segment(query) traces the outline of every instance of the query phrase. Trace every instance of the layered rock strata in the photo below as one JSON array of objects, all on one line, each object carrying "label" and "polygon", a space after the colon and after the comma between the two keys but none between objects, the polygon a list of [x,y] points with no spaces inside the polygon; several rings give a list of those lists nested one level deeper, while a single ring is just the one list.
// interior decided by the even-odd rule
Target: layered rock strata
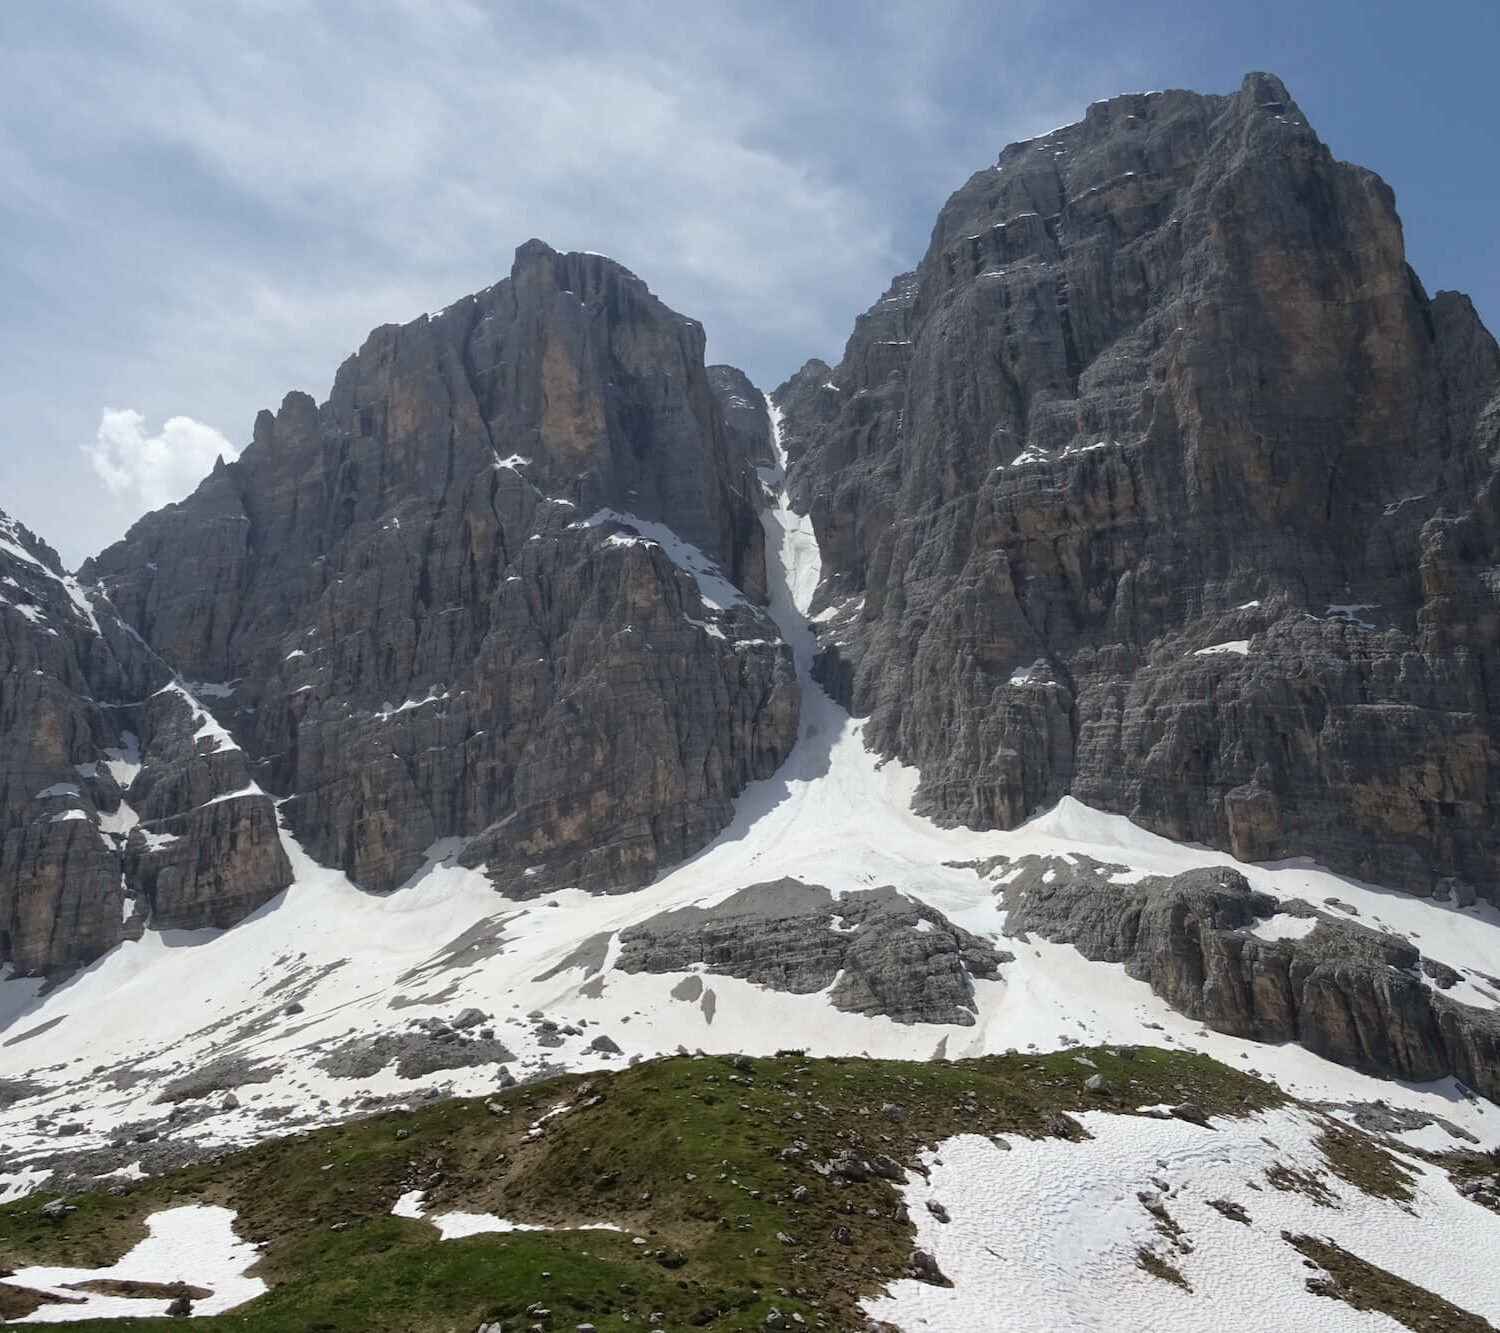
[{"label": "layered rock strata", "polygon": [[399,886],[440,839],[470,839],[465,855],[514,895],[575,883],[598,891],[630,889],[701,846],[727,822],[738,790],[775,770],[797,734],[798,696],[790,656],[761,607],[766,595],[760,488],[742,423],[732,430],[704,365],[702,327],[666,309],[636,277],[600,255],[562,254],[530,241],[498,285],[404,326],[379,328],[340,370],[325,404],[297,392],[257,419],[253,442],[182,503],[148,516],[83,570],[149,645],[188,677],[217,683],[216,714],[253,759],[255,780],[283,798],[282,815],[310,853],[374,891]]},{"label": "layered rock strata", "polygon": [[1407,264],[1392,192],[1374,173],[1333,159],[1277,79],[1257,73],[1230,97],[1164,91],[1096,103],[1081,122],[1009,148],[947,201],[924,259],[859,319],[838,367],[812,362],[777,391],[797,508],[809,510],[822,548],[820,679],[868,723],[871,746],[921,767],[920,808],[949,823],[1009,827],[1068,792],[1174,838],[1200,840],[1253,860],[1308,853],[1341,870],[1422,893],[1455,874],[1492,896],[1500,863],[1500,352],[1462,295],[1428,295]]},{"label": "layered rock strata", "polygon": [[149,923],[162,929],[228,925],[275,896],[291,879],[270,799],[253,783],[245,756],[200,707],[190,691],[100,602],[64,574],[56,554],[16,522],[0,516],[0,902],[0,962],[17,974],[56,975],[99,956]]},{"label": "layered rock strata", "polygon": [[[1145,982],[1174,1008],[1220,1032],[1263,1042],[1297,1041],[1320,1056],[1366,1072],[1418,1082],[1453,1076],[1491,1100],[1500,1101],[1500,1015],[1444,995],[1458,975],[1439,960],[1425,959],[1409,940],[1319,913],[1305,903],[1285,903],[1250,888],[1243,875],[1230,868],[1201,869],[1124,884],[1113,881],[1126,867],[1099,864],[1084,858],[1035,858],[1010,868],[1003,888],[1010,936],[1030,934],[1074,946],[1090,960],[1123,964],[1127,974]],[[1298,937],[1265,938],[1255,933],[1258,926],[1288,914],[1315,918],[1311,931]]]}]

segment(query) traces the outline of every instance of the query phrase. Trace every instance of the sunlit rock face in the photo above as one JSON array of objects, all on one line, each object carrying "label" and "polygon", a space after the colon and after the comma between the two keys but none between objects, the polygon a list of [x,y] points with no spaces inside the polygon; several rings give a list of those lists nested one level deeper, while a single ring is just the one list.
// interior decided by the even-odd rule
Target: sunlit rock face
[{"label": "sunlit rock face", "polygon": [[632,888],[706,843],[728,820],[734,795],[776,768],[795,740],[799,700],[789,653],[761,608],[766,596],[760,484],[741,428],[731,431],[704,365],[702,327],[664,307],[634,275],[601,256],[560,253],[529,241],[506,280],[437,314],[376,330],[339,372],[325,404],[298,393],[257,420],[253,442],[182,503],[148,516],[85,569],[147,643],[186,676],[226,687],[214,704],[304,847],[366,888],[385,891],[408,879],[437,839],[473,839],[464,856],[516,895],[571,883],[606,892]]},{"label": "sunlit rock face", "polygon": [[1500,479],[1500,354],[1464,296],[1426,293],[1406,263],[1392,192],[1376,175],[1332,158],[1277,79],[1254,74],[1230,97],[1149,93],[1095,104],[1080,123],[1007,149],[944,206],[924,259],[861,318],[836,369],[814,361],[779,390],[796,500],[811,511],[823,553],[821,679],[868,722],[873,746],[922,767],[921,809],[958,824],[1010,827],[1067,792],[1175,838],[1200,840],[1253,860],[1309,853],[1342,870],[1424,894],[1454,875],[1493,895],[1500,844]]}]

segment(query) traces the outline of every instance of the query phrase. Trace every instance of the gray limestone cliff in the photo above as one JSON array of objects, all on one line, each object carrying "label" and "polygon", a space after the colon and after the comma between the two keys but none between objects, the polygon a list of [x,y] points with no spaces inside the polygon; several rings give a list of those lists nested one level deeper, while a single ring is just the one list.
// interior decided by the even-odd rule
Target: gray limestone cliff
[{"label": "gray limestone cliff", "polygon": [[535,240],[520,248],[509,278],[432,316],[378,329],[340,369],[325,404],[297,392],[256,421],[253,442],[181,503],[147,516],[82,571],[154,651],[187,677],[216,684],[213,708],[309,853],[375,891],[402,884],[439,839],[469,838],[465,858],[515,895],[572,883],[607,892],[633,888],[706,843],[728,820],[734,795],[778,766],[795,738],[800,700],[789,654],[765,613],[765,558],[758,509],[764,501],[742,425],[733,428],[704,364],[702,327],[664,307],[637,278],[602,256],[558,253]]},{"label": "gray limestone cliff", "polygon": [[231,925],[289,884],[291,870],[280,844],[272,801],[252,783],[246,757],[210,720],[189,692],[100,599],[91,599],[63,570],[54,552],[16,522],[0,516],[0,905],[0,962],[16,974],[55,976],[92,960],[148,924],[162,929]]},{"label": "gray limestone cliff", "polygon": [[1163,91],[1094,104],[1081,122],[1009,148],[947,201],[923,259],[859,319],[838,367],[812,362],[777,391],[797,508],[810,511],[823,553],[820,679],[860,716],[872,747],[921,767],[920,808],[946,822],[1010,827],[1067,792],[1174,838],[1200,840],[1253,860],[1308,853],[1341,870],[1424,894],[1453,874],[1494,895],[1500,860],[1500,352],[1464,296],[1426,293],[1407,263],[1391,190],[1370,171],[1334,160],[1276,78],[1254,74],[1230,97]]},{"label": "gray limestone cliff", "polygon": [[710,908],[689,907],[661,914],[622,931],[617,967],[626,973],[702,970],[749,981],[774,990],[806,994],[830,988],[829,1003],[846,1012],[887,1016],[898,1022],[971,1025],[975,1022],[974,979],[998,979],[1000,964],[1011,957],[947,920],[942,914],[887,887],[833,896],[825,887],[784,879],[745,887]]}]

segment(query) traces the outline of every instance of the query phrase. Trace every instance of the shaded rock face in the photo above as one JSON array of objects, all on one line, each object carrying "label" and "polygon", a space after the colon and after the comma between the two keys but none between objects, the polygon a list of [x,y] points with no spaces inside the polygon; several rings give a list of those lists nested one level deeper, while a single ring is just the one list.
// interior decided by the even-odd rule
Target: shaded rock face
[{"label": "shaded rock face", "polygon": [[[1458,1002],[1425,984],[1420,950],[1403,938],[1325,916],[1302,904],[1285,904],[1251,889],[1241,873],[1229,868],[1204,869],[1122,885],[1110,882],[1123,867],[1040,857],[1012,868],[1005,881],[1008,935],[1032,933],[1074,946],[1090,960],[1118,963],[1182,1013],[1224,1033],[1264,1042],[1297,1041],[1320,1056],[1364,1071],[1418,1082],[1454,1075],[1489,1099],[1500,1101],[1500,1015]],[[1318,917],[1311,931],[1300,938],[1263,939],[1250,932],[1257,922],[1290,908],[1293,914]]]},{"label": "shaded rock face", "polygon": [[724,418],[731,442],[742,458],[757,467],[776,467],[776,459],[771,437],[771,423],[765,397],[740,369],[725,365],[714,365],[707,368],[708,379],[717,405]]},{"label": "shaded rock face", "polygon": [[245,756],[214,727],[160,660],[121,624],[107,603],[89,597],[63,573],[55,553],[17,523],[0,515],[0,961],[21,974],[52,975],[93,960],[149,923],[162,928],[228,925],[274,896],[291,881],[270,800],[253,786]]},{"label": "shaded rock face", "polygon": [[823,553],[821,680],[868,723],[870,745],[922,768],[921,809],[974,827],[1011,826],[1067,792],[1174,838],[1201,840],[1254,860],[1307,852],[1342,870],[1421,893],[1452,874],[1493,895],[1500,861],[1500,649],[1500,352],[1462,295],[1427,296],[1406,263],[1391,191],[1372,173],[1334,160],[1275,78],[1253,74],[1228,98],[1167,91],[1095,104],[1080,123],[1010,148],[948,200],[923,261],[859,319],[838,368],[812,362],[777,391],[796,505],[810,511]]},{"label": "shaded rock face", "polygon": [[784,879],[747,887],[711,908],[687,908],[662,914],[622,932],[616,967],[628,973],[686,971],[697,967],[777,990],[803,995],[833,987],[830,998],[835,1007],[848,1012],[889,1017],[900,1023],[974,1024],[974,977],[993,979],[1008,956],[948,921],[942,914],[887,887],[833,896],[826,888]]},{"label": "shaded rock face", "polygon": [[254,440],[235,463],[219,466],[188,500],[149,516],[84,569],[143,638],[187,677],[224,683],[215,707],[308,851],[376,891],[403,883],[438,838],[474,838],[465,856],[515,894],[571,883],[604,890],[630,889],[704,844],[728,821],[733,796],[777,767],[795,739],[799,700],[789,655],[764,612],[765,560],[757,509],[761,492],[744,439],[728,424],[704,366],[701,326],[668,310],[633,276],[604,257],[558,253],[530,241],[506,280],[435,315],[377,330],[339,372],[326,404],[297,393],[256,421]]}]

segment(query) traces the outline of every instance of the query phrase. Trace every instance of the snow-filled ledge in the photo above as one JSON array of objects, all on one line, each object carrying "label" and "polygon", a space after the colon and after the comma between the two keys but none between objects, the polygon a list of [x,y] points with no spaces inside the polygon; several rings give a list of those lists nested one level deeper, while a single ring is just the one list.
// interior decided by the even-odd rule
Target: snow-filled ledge
[{"label": "snow-filled ledge", "polygon": [[[1253,1327],[1259,1333],[1392,1329],[1391,1319],[1309,1291],[1303,1255],[1282,1240],[1281,1231],[1330,1239],[1350,1252],[1491,1321],[1500,1320],[1500,1275],[1493,1264],[1474,1262],[1500,1245],[1500,1217],[1461,1197],[1443,1172],[1404,1160],[1414,1177],[1411,1203],[1371,1197],[1332,1175],[1315,1142],[1320,1125],[1300,1110],[1281,1110],[1239,1120],[1215,1120],[1210,1130],[1179,1120],[1088,1111],[1079,1117],[1092,1137],[1084,1141],[1008,1139],[1008,1150],[981,1136],[960,1134],[925,1155],[931,1181],[912,1176],[904,1198],[918,1231],[917,1247],[931,1254],[952,1288],[901,1279],[864,1309],[907,1333],[1053,1332],[1061,1329],[1141,1333]],[[1315,1172],[1336,1197],[1330,1208],[1301,1192],[1277,1189],[1265,1174],[1279,1164],[1297,1172]],[[1138,1261],[1143,1249],[1177,1268],[1191,1291],[1146,1271]],[[1183,1234],[1173,1241],[1149,1206],[1164,1210]],[[1236,1220],[1212,1205],[1216,1202],[1241,1207],[1249,1221]],[[952,1220],[942,1224],[925,1205],[940,1202]]]},{"label": "snow-filled ledge", "polygon": [[84,1319],[165,1316],[169,1298],[124,1297],[77,1290],[76,1283],[104,1281],[131,1281],[165,1285],[179,1283],[211,1291],[211,1295],[193,1301],[193,1315],[213,1315],[228,1311],[262,1294],[268,1288],[262,1279],[245,1275],[259,1258],[257,1247],[235,1235],[233,1210],[209,1205],[187,1205],[152,1214],[147,1220],[148,1236],[113,1265],[100,1269],[37,1267],[23,1268],[4,1280],[8,1285],[49,1293],[63,1298],[67,1303],[42,1305],[28,1316],[11,1322],[64,1322]]}]

